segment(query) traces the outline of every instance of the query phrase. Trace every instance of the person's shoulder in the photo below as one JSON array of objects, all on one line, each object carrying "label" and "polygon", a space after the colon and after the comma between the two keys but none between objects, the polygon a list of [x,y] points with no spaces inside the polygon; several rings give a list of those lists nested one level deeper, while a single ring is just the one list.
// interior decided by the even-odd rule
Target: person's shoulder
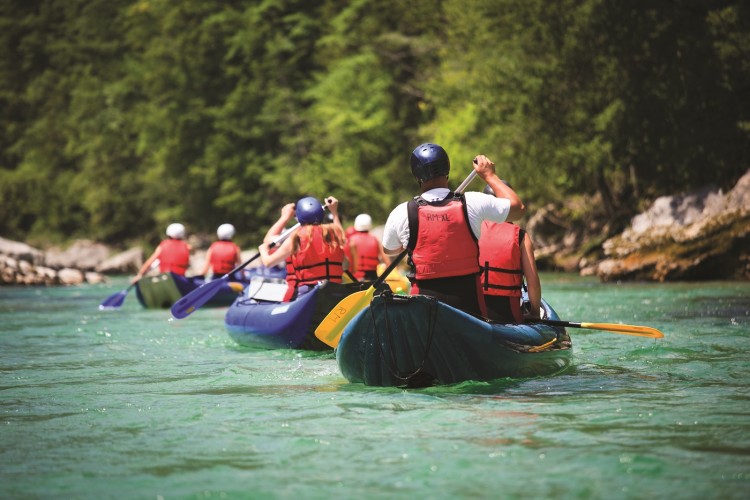
[{"label": "person's shoulder", "polygon": [[473,191],[464,192],[464,196],[467,201],[478,202],[483,202],[481,203],[487,202],[490,200],[495,199],[495,197],[481,192]]},{"label": "person's shoulder", "polygon": [[392,214],[403,209],[405,209],[409,201],[405,201],[397,205],[392,209],[391,214]]},{"label": "person's shoulder", "polygon": [[403,202],[393,208],[388,217],[386,224],[395,218],[404,217],[407,212],[407,208],[408,200],[407,202]]}]

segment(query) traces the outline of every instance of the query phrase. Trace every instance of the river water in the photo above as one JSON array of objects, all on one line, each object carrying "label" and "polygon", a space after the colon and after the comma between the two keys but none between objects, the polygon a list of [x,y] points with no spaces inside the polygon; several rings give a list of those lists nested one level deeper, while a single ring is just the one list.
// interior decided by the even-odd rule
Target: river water
[{"label": "river water", "polygon": [[569,329],[574,345],[572,368],[551,378],[468,383],[418,390],[367,387],[349,383],[340,375],[333,355],[286,350],[258,350],[236,346],[223,329],[223,309],[202,309],[180,321],[169,320],[168,311],[142,309],[132,292],[120,310],[100,312],[96,307],[104,298],[128,285],[123,278],[106,285],[50,288],[0,288],[0,498],[446,498],[747,498],[750,492],[750,283],[717,282],[685,284],[605,284],[571,275],[543,274],[544,296],[565,320],[646,325],[661,329],[667,337],[657,340],[582,329]]}]

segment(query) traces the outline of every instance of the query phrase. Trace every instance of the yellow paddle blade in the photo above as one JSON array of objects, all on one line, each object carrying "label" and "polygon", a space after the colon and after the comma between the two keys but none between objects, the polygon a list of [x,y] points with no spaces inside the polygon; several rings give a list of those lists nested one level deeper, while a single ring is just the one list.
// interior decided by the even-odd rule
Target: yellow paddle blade
[{"label": "yellow paddle blade", "polygon": [[244,285],[242,283],[238,282],[229,282],[228,284],[229,286],[232,290],[233,291],[237,293],[241,293],[244,289]]},{"label": "yellow paddle blade", "polygon": [[608,331],[625,334],[653,338],[663,338],[664,334],[656,328],[644,326],[604,323],[584,323],[580,323],[582,328],[587,328]]},{"label": "yellow paddle blade", "polygon": [[375,288],[371,286],[367,290],[356,292],[346,297],[339,302],[320,323],[315,331],[315,336],[324,343],[331,347],[336,348],[344,329],[351,319],[355,316],[370,303],[374,294]]}]

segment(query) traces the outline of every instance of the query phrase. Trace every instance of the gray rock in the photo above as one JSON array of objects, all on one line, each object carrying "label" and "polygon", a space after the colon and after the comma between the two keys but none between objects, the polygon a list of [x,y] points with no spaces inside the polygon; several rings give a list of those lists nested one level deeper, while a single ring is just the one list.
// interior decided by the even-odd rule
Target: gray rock
[{"label": "gray rock", "polygon": [[68,285],[78,285],[84,282],[85,278],[83,272],[77,269],[68,268],[64,268],[58,271],[58,278],[61,284]]},{"label": "gray rock", "polygon": [[84,275],[85,281],[90,284],[97,284],[102,283],[106,281],[106,277],[100,273],[94,272],[85,272]]},{"label": "gray rock", "polygon": [[602,246],[607,258],[596,265],[596,274],[604,281],[636,279],[661,281],[670,280],[736,279],[750,279],[750,169],[726,196],[711,187],[691,193],[657,199],[647,211],[633,219],[631,226],[621,234],[604,242]]},{"label": "gray rock", "polygon": [[97,265],[108,257],[110,253],[110,249],[105,245],[88,240],[77,240],[70,247],[63,251],[58,248],[54,247],[48,250],[46,256],[46,262],[47,266],[55,268],[75,268],[87,271],[92,271],[96,269]]},{"label": "gray rock", "polygon": [[44,263],[44,254],[43,252],[24,243],[13,241],[0,237],[0,254],[8,256],[18,260],[26,261],[35,265],[40,265]]},{"label": "gray rock", "polygon": [[142,249],[138,247],[134,247],[106,259],[99,263],[95,268],[96,272],[107,274],[135,274],[140,268],[144,261],[143,253]]}]

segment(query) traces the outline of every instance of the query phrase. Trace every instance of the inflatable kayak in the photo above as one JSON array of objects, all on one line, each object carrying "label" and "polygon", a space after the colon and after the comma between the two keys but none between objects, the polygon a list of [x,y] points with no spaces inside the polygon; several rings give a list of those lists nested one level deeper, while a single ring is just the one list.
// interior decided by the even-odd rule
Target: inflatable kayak
[{"label": "inflatable kayak", "polygon": [[245,279],[249,282],[254,277],[278,278],[283,279],[286,277],[286,264],[269,267],[261,265],[258,266],[245,268],[243,271]]},{"label": "inflatable kayak", "polygon": [[[206,282],[202,276],[188,277],[180,276],[173,273],[163,273],[158,275],[141,278],[135,285],[136,297],[144,308],[169,308],[178,300]],[[241,280],[228,282],[219,291],[204,307],[216,307],[229,306],[248,283]]]},{"label": "inflatable kayak", "polygon": [[[346,327],[336,350],[336,358],[343,376],[351,382],[374,386],[422,387],[439,384],[450,384],[471,380],[482,381],[508,377],[522,378],[553,375],[569,367],[571,352],[571,340],[563,327],[540,324],[501,324],[475,317],[430,297],[421,295],[404,296],[385,293],[375,296],[370,306],[361,311]],[[554,310],[543,300],[543,306],[547,319],[559,319]]]},{"label": "inflatable kayak", "polygon": [[354,292],[361,290],[365,283],[356,283],[342,284],[327,282],[321,282],[291,302],[281,302],[287,285],[284,280],[255,277],[241,297],[237,298],[227,311],[225,318],[225,326],[231,338],[241,345],[268,348],[290,348],[320,351],[333,349],[314,337],[314,330],[340,300]]}]

